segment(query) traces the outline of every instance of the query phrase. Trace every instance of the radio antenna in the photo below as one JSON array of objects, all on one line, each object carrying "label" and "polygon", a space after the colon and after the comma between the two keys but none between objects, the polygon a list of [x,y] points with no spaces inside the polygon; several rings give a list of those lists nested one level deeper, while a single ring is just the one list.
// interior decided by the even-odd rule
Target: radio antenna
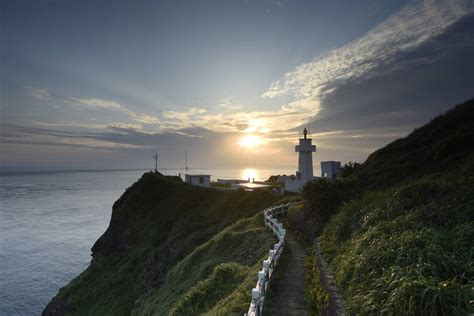
[{"label": "radio antenna", "polygon": [[189,168],[188,165],[187,150],[187,148],[185,148],[185,170],[187,173]]},{"label": "radio antenna", "polygon": [[156,151],[155,154],[153,157],[155,161],[155,174],[157,171],[157,163],[159,155],[158,155]]}]

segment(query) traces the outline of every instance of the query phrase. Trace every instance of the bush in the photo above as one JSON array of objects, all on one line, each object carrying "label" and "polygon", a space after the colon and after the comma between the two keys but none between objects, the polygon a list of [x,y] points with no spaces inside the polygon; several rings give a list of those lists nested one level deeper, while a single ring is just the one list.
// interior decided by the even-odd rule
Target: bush
[{"label": "bush", "polygon": [[318,179],[307,183],[303,188],[301,194],[303,202],[303,212],[302,223],[298,226],[305,226],[304,232],[305,231],[308,239],[312,239],[321,233],[322,229],[329,219],[331,215],[335,214],[337,208],[347,197],[344,191],[343,183],[339,181],[330,181],[326,179]]}]

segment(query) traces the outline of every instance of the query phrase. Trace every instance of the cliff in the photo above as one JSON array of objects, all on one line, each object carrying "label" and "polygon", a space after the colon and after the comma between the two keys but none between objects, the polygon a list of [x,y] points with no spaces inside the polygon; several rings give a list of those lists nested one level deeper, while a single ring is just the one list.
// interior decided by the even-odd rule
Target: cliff
[{"label": "cliff", "polygon": [[240,191],[222,192],[206,188],[194,187],[184,183],[177,177],[166,177],[157,173],[146,173],[115,202],[109,227],[92,248],[92,260],[89,267],[60,291],[44,310],[43,315],[85,314],[92,315],[164,314],[203,313],[209,311],[235,312],[240,313],[245,311],[250,300],[250,290],[261,261],[274,240],[270,233],[263,227],[261,215],[257,213],[275,201],[275,196],[265,191],[248,192]]}]

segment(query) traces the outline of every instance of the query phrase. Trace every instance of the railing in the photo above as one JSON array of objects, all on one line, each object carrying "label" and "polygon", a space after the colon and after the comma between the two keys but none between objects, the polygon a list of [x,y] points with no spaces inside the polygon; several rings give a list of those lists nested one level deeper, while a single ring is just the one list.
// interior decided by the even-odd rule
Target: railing
[{"label": "railing", "polygon": [[259,316],[263,314],[263,310],[265,306],[266,293],[275,267],[282,252],[285,239],[286,231],[281,223],[278,222],[276,218],[279,215],[283,215],[287,213],[290,206],[297,203],[294,202],[290,203],[274,206],[264,210],[264,224],[271,229],[278,239],[278,241],[270,251],[267,259],[263,261],[263,267],[258,273],[258,280],[256,286],[252,290],[252,296],[250,305],[248,311],[245,315],[248,316]]}]

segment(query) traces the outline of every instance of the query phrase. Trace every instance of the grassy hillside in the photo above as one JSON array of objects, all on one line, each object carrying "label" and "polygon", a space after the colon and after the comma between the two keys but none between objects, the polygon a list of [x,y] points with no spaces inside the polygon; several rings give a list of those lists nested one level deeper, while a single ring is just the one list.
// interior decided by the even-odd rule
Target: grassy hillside
[{"label": "grassy hillside", "polygon": [[355,170],[349,181],[356,186],[373,188],[390,186],[431,173],[474,172],[474,153],[473,149],[474,131],[474,99],[457,106],[423,126],[414,130],[409,136],[395,141],[371,154],[365,162]]},{"label": "grassy hillside", "polygon": [[182,183],[180,179],[147,172],[114,204],[110,226],[92,248],[93,259],[91,265],[58,294],[44,311],[44,315],[74,314],[101,315],[164,314],[171,311],[175,314],[202,313],[214,310],[243,313],[250,299],[250,290],[260,263],[274,239],[270,233],[264,228],[259,211],[275,202],[275,197],[267,191],[249,192],[238,191],[222,192],[210,189],[195,187]]},{"label": "grassy hillside", "polygon": [[382,314],[425,315],[429,314],[462,315],[474,312],[474,246],[474,177],[452,178],[448,176],[432,176],[418,179],[386,190],[365,192],[362,197],[344,204],[337,215],[327,225],[321,238],[322,246],[335,272],[336,281],[344,293],[351,314]]},{"label": "grassy hillside", "polygon": [[[312,183],[305,188],[303,214],[312,218],[324,228],[315,233],[320,235],[322,248],[335,274],[335,280],[346,300],[349,314],[406,315],[465,315],[474,313],[474,145],[474,102],[471,100],[440,116],[403,139],[398,140],[375,152],[357,169],[350,178],[340,183]],[[336,197],[331,203],[318,194],[332,192]]]}]

